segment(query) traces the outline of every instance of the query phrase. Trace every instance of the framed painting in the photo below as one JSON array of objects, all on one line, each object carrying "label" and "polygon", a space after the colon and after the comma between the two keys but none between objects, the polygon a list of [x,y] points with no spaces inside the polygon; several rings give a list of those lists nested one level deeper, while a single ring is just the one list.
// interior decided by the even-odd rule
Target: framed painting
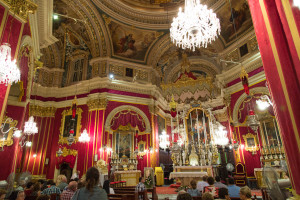
[{"label": "framed painting", "polygon": [[[198,142],[198,137],[202,143],[206,137],[207,141],[210,141],[210,136],[209,119],[207,114],[200,108],[194,108],[187,114],[186,119],[186,124],[188,135],[188,140],[191,141]],[[198,136],[199,133],[199,138]]]},{"label": "framed painting", "polygon": [[[72,119],[72,110],[71,108],[67,110],[63,110],[62,115],[60,131],[59,143],[64,144],[68,144],[67,139],[69,135],[69,132],[71,128],[73,122],[71,121]],[[83,112],[81,108],[77,108],[76,111],[75,122],[74,127],[74,133],[75,143],[77,142],[80,135],[81,127],[82,127],[81,124],[82,112]]]},{"label": "framed painting", "polygon": [[245,135],[243,135],[243,137],[245,145],[245,150],[248,151],[252,151],[250,152],[257,151],[259,150],[258,143],[256,139],[256,136],[253,134],[249,133]]},{"label": "framed painting", "polygon": [[13,143],[13,135],[14,129],[17,125],[18,121],[7,117],[8,116],[4,116],[3,119],[1,126],[0,133],[0,147],[7,146],[11,146]]},{"label": "framed painting", "polygon": [[139,141],[138,144],[138,155],[143,156],[147,153],[145,151],[146,147],[146,142],[144,141]]},{"label": "framed painting", "polygon": [[115,151],[118,155],[120,159],[121,158],[125,156],[128,158],[130,158],[131,154],[132,151],[133,153],[134,143],[133,138],[134,140],[134,136],[132,133],[120,132],[115,132],[114,135],[114,153]]}]

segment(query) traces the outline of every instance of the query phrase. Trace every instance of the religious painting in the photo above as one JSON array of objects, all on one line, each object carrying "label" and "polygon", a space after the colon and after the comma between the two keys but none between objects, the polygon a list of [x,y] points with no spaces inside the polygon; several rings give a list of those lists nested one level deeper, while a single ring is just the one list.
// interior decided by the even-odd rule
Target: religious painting
[{"label": "religious painting", "polygon": [[154,184],[155,186],[154,181],[154,171],[152,167],[144,167],[144,178],[145,182],[144,183],[146,188],[153,188]]},{"label": "religious painting", "polygon": [[[233,1],[226,1],[226,3],[217,13],[217,15],[220,20],[221,30],[221,35],[224,43],[226,44],[235,39],[237,33],[238,36],[242,35],[241,34],[246,32],[251,26],[252,28],[252,21],[248,3],[245,1],[235,0],[231,0]],[[231,11],[232,9],[232,13],[231,15]]]},{"label": "religious painting", "polygon": [[81,122],[82,112],[83,112],[81,108],[77,108],[76,111],[75,121],[72,121],[72,110],[71,108],[67,110],[63,110],[62,115],[60,131],[59,143],[64,144],[68,144],[67,139],[69,136],[70,129],[74,126],[74,133],[75,143],[77,142],[80,135],[81,127]]},{"label": "religious painting", "polygon": [[3,119],[0,129],[0,147],[6,146],[4,145],[11,146],[13,143],[13,138],[14,129],[16,126],[18,122],[18,121],[12,119],[7,117],[8,116],[4,116]]},{"label": "religious painting", "polygon": [[187,118],[186,122],[188,135],[188,139],[190,142],[194,142],[198,143],[199,140],[203,143],[210,141],[209,120],[208,116],[206,114],[203,110],[199,108],[195,108],[187,114],[186,118]]},{"label": "religious painting", "polygon": [[263,139],[268,146],[277,146],[280,144],[282,144],[280,136],[279,131],[276,120],[272,117],[268,119],[261,122],[261,129],[263,133],[264,134],[260,137],[263,137]]},{"label": "religious painting", "polygon": [[112,42],[114,55],[119,57],[126,58],[139,61],[145,61],[147,52],[157,39],[162,34],[155,31],[149,31],[138,29],[111,21],[108,26],[110,31],[111,40]]},{"label": "religious painting", "polygon": [[245,135],[243,135],[243,137],[245,146],[245,150],[248,151],[252,151],[250,152],[256,151],[260,150],[259,149],[258,143],[256,139],[256,136],[253,134],[249,133]]},{"label": "religious painting", "polygon": [[114,141],[115,147],[114,153],[115,151],[119,156],[119,158],[121,158],[125,156],[128,158],[130,158],[131,152],[133,152],[133,134],[129,133],[115,133],[114,135],[115,143]]},{"label": "religious painting", "polygon": [[157,115],[158,130],[158,133],[159,135],[162,134],[163,131],[166,131],[166,122],[165,118],[161,117],[163,116]]}]

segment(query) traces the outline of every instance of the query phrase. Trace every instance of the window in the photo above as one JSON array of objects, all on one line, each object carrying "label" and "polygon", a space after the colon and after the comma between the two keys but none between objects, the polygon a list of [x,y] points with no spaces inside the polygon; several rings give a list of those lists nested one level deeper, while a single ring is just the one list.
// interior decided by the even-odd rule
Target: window
[{"label": "window", "polygon": [[126,68],[126,76],[129,77],[133,77],[133,69],[129,68]]}]

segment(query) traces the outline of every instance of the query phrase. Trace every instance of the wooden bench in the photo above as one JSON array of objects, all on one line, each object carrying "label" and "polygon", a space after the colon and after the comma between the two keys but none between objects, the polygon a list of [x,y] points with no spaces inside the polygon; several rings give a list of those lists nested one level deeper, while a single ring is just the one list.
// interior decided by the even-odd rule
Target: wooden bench
[{"label": "wooden bench", "polygon": [[[126,187],[118,188],[114,188],[115,193],[118,193],[118,191],[126,191],[131,192],[135,191],[135,186],[124,186]],[[158,200],[158,197],[156,191],[156,187],[152,187],[154,188],[150,188],[145,191],[152,193],[152,198],[150,199],[154,200]]]}]

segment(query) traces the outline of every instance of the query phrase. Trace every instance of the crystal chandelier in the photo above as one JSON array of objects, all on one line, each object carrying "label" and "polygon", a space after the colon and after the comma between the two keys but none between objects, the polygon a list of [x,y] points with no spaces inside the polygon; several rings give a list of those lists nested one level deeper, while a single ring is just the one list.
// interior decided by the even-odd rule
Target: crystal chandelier
[{"label": "crystal chandelier", "polygon": [[32,115],[26,123],[25,121],[24,132],[26,135],[30,135],[38,133],[38,129],[36,123],[35,121],[34,123],[34,119]]},{"label": "crystal chandelier", "polygon": [[83,143],[91,141],[90,140],[90,136],[88,134],[86,129],[85,128],[82,134],[81,132],[81,136],[79,138],[79,142],[83,142]]},{"label": "crystal chandelier", "polygon": [[270,99],[267,95],[264,95],[259,98],[261,99],[256,100],[256,103],[258,107],[260,110],[264,110],[267,109],[271,104],[273,107],[273,104]]},{"label": "crystal chandelier", "polygon": [[207,6],[200,4],[200,0],[185,0],[185,7],[183,13],[181,8],[179,8],[178,17],[174,18],[170,29],[170,35],[172,42],[183,49],[191,49],[195,52],[195,47],[207,47],[207,44],[213,42],[220,32],[220,22],[215,13],[211,9],[207,9]]},{"label": "crystal chandelier", "polygon": [[167,149],[169,147],[170,143],[169,138],[169,134],[168,136],[164,130],[161,135],[159,137],[159,146],[163,149]]},{"label": "crystal chandelier", "polygon": [[4,84],[6,85],[11,84],[20,80],[20,71],[17,66],[16,64],[16,60],[11,61],[11,49],[8,43],[4,43],[4,44],[0,46],[0,84]]},{"label": "crystal chandelier", "polygon": [[229,140],[227,136],[227,131],[226,131],[224,126],[223,126],[218,122],[217,121],[216,130],[215,128],[213,139],[214,137],[214,143],[218,145],[224,146],[228,144],[229,142]]}]

